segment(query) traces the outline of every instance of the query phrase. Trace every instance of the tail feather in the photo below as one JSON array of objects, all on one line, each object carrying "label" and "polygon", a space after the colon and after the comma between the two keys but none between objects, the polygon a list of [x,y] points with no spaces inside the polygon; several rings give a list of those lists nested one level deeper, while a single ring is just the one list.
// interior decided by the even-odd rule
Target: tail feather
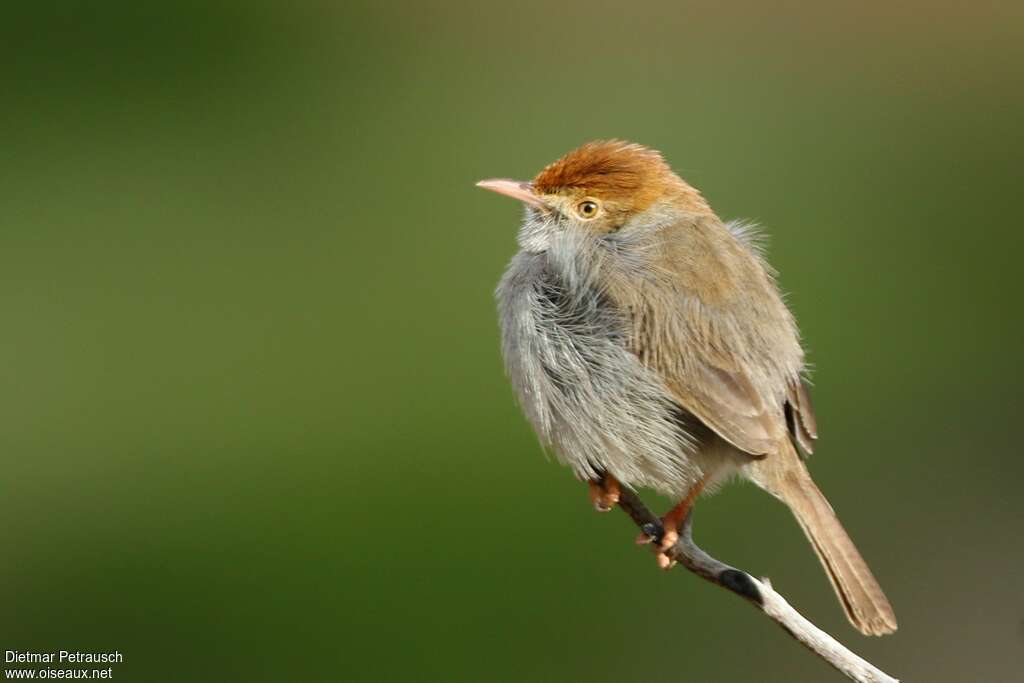
[{"label": "tail feather", "polygon": [[830,504],[812,480],[802,461],[792,452],[792,460],[789,453],[777,454],[790,462],[785,468],[773,467],[774,475],[762,483],[773,494],[787,504],[811,543],[852,625],[866,635],[885,635],[897,630],[897,622],[892,607],[875,578],[835,514]]}]

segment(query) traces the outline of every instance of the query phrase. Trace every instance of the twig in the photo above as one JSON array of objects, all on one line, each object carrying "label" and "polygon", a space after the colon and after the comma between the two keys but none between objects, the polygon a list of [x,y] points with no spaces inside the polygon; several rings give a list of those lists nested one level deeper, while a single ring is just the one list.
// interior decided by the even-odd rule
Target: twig
[{"label": "twig", "polygon": [[[757,580],[748,574],[723,563],[712,557],[697,546],[692,539],[692,518],[688,516],[682,526],[678,542],[667,551],[668,556],[696,574],[738,595],[753,604],[801,643],[849,678],[860,683],[898,683],[898,680],[881,671],[843,646],[831,636],[814,625],[788,604],[784,598],[773,589],[768,579]],[[645,505],[634,492],[623,488],[618,504],[647,536],[659,542],[664,532],[661,521]]]}]

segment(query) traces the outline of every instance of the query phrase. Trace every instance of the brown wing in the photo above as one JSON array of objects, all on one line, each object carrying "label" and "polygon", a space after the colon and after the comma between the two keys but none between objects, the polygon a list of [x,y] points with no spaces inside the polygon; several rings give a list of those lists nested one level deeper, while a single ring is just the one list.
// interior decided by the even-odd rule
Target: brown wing
[{"label": "brown wing", "polygon": [[[643,282],[632,281],[626,300],[633,319],[632,347],[643,363],[658,373],[680,405],[728,442],[755,457],[773,453],[788,432],[784,405],[790,380],[798,375],[803,359],[794,322],[780,296],[769,271],[759,255],[738,241],[717,218],[707,217],[665,228],[655,269],[659,277]],[[794,412],[801,423],[801,437],[809,442],[813,437],[813,414],[803,388],[792,388]]]},{"label": "brown wing", "polygon": [[680,404],[724,439],[741,450],[755,456],[763,456],[776,450],[778,442],[784,433],[784,426],[774,412],[768,408],[747,377],[739,372],[707,364],[695,368],[686,378],[678,377],[666,378],[666,384]]},{"label": "brown wing", "polygon": [[804,453],[809,455],[813,453],[813,442],[818,437],[815,413],[810,398],[808,390],[805,383],[801,381],[790,382],[787,398],[789,430],[793,439],[800,447]]}]

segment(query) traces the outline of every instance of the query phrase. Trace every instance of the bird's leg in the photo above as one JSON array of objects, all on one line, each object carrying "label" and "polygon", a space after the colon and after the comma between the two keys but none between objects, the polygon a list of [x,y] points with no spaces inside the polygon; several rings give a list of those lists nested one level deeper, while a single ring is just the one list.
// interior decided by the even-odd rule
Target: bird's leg
[{"label": "bird's leg", "polygon": [[610,474],[605,473],[600,480],[588,482],[590,498],[595,509],[600,512],[606,512],[610,510],[618,503],[620,496],[620,485],[617,479]]},{"label": "bird's leg", "polygon": [[[696,500],[704,488],[707,481],[706,475],[696,482],[691,488],[685,497],[662,518],[664,533],[654,550],[659,568],[668,569],[677,564],[665,552],[679,541],[679,529],[681,525],[687,518]],[[654,540],[642,532],[636,542],[641,544],[648,543]]]}]

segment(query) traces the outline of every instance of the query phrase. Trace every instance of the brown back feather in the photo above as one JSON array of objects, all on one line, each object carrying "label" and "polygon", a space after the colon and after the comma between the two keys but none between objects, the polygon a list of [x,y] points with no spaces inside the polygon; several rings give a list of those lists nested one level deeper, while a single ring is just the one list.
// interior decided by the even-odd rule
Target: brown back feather
[{"label": "brown back feather", "polygon": [[657,372],[679,403],[725,440],[755,457],[774,452],[787,427],[783,408],[787,387],[797,377],[803,362],[795,325],[780,297],[771,278],[754,253],[736,240],[716,217],[690,217],[661,230],[660,257],[652,270],[657,279],[625,282],[609,291],[623,309],[630,311],[634,329],[631,339],[634,351],[643,363]]}]

